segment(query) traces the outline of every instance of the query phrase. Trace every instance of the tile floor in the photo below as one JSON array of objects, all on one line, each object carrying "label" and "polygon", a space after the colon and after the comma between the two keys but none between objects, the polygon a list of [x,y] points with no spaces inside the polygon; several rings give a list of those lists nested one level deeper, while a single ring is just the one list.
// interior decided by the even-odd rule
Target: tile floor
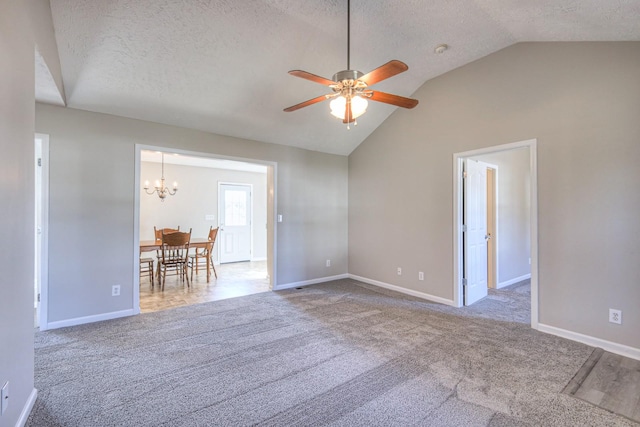
[{"label": "tile floor", "polygon": [[152,288],[149,279],[141,276],[140,285],[140,306],[142,314],[176,307],[248,295],[256,293],[269,291],[269,281],[266,261],[257,261],[255,262],[244,262],[216,265],[218,276],[217,280],[213,274],[210,283],[206,283],[206,271],[200,271],[199,275],[195,276],[190,288],[176,276],[167,276],[164,291],[161,291],[157,284]]}]

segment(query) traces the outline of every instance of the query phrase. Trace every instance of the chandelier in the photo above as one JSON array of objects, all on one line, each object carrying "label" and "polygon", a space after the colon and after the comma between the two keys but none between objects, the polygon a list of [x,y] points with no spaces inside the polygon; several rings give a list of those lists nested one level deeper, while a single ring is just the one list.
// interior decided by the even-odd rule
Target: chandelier
[{"label": "chandelier", "polygon": [[162,166],[162,170],[161,179],[155,181],[154,189],[150,191],[149,180],[145,181],[144,191],[149,195],[157,194],[163,203],[167,195],[175,195],[178,189],[177,187],[178,183],[174,181],[172,190],[165,186],[164,169],[164,153],[161,153],[162,157],[162,161],[161,162]]}]

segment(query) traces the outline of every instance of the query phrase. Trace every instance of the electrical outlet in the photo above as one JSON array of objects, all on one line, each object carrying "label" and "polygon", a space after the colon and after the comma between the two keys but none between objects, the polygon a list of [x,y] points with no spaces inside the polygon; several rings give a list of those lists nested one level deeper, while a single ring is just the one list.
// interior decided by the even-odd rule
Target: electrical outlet
[{"label": "electrical outlet", "polygon": [[424,272],[419,272],[418,277],[419,280],[422,281],[424,280]]},{"label": "electrical outlet", "polygon": [[609,322],[612,323],[618,324],[622,324],[622,314],[621,310],[613,309],[609,309]]},{"label": "electrical outlet", "polygon": [[120,285],[113,285],[112,288],[112,296],[120,296]]},{"label": "electrical outlet", "polygon": [[330,267],[331,265],[331,261],[332,260],[328,259],[326,261],[326,267]]},{"label": "electrical outlet", "polygon": [[7,381],[4,385],[0,391],[0,415],[3,415],[7,409],[9,402],[9,382]]},{"label": "electrical outlet", "polygon": [[402,275],[402,269],[403,268],[399,267],[397,269],[397,275]]}]

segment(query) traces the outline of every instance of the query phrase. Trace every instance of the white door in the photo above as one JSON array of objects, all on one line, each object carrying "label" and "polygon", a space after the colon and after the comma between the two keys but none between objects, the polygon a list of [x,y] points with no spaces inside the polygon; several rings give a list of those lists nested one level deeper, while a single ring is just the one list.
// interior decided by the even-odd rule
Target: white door
[{"label": "white door", "polygon": [[42,330],[47,330],[48,308],[47,302],[48,288],[48,207],[49,181],[48,175],[49,143],[48,134],[35,134],[35,169],[34,191],[35,195],[34,206],[35,210],[34,216],[34,298],[36,325]]},{"label": "white door", "polygon": [[464,159],[464,166],[465,175],[464,184],[463,216],[465,229],[463,233],[464,247],[464,277],[465,281],[464,292],[464,305],[470,305],[487,296],[488,292],[487,285],[487,182],[486,172],[488,164],[470,159]]},{"label": "white door", "polygon": [[251,202],[251,186],[239,184],[219,184],[220,229],[219,232],[220,263],[225,263],[247,261],[251,260],[251,215],[252,211]]},{"label": "white door", "polygon": [[41,287],[42,265],[42,175],[42,139],[35,137],[35,219],[34,230],[35,239],[34,276],[34,296],[35,318],[35,326],[38,327],[40,322],[40,301]]}]

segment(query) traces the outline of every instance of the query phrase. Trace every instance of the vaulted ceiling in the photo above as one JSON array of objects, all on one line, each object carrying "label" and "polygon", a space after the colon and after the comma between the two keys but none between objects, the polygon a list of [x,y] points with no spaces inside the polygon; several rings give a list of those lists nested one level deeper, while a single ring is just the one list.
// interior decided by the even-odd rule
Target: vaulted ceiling
[{"label": "vaulted ceiling", "polygon": [[[198,129],[214,133],[344,155],[352,151],[391,114],[419,114],[420,104],[412,111],[373,102],[351,130],[330,115],[328,101],[290,113],[283,112],[283,108],[329,92],[326,87],[286,74],[291,69],[300,69],[329,78],[347,66],[347,0],[50,0],[67,104],[70,107]],[[513,44],[525,41],[603,41],[640,40],[640,0],[374,0],[351,0],[351,67],[365,73],[394,58],[407,63],[409,70],[377,85],[373,88],[409,97],[427,80]],[[38,82],[37,99],[45,103],[56,97],[46,83]],[[435,54],[434,49],[445,42],[450,48],[442,54]]]}]

